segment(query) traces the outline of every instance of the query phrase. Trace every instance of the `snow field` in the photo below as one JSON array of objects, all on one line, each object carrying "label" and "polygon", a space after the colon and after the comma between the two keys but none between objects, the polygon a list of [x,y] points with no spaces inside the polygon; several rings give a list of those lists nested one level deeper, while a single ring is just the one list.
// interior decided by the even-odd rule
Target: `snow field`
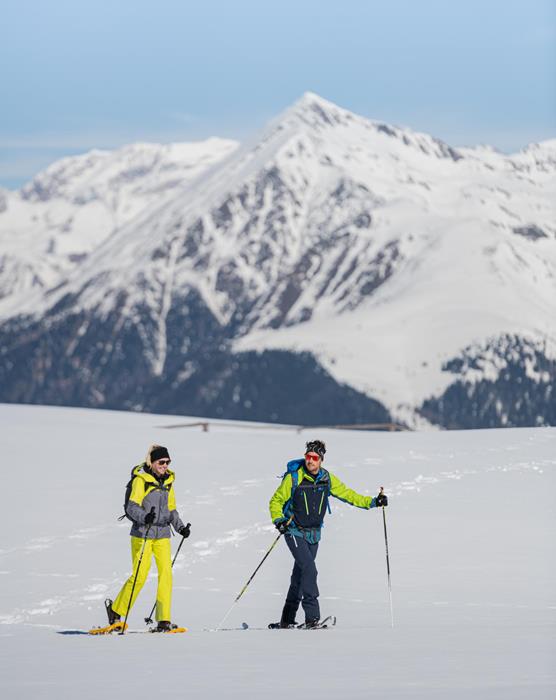
[{"label": "snow field", "polygon": [[[256,698],[277,692],[292,697],[317,698],[554,698],[556,560],[553,545],[556,429],[539,429],[395,434],[325,431],[211,425],[208,434],[196,429],[162,429],[162,425],[187,422],[187,418],[65,408],[0,405],[4,459],[3,539],[0,548],[0,693],[7,698],[186,696],[198,698]],[[392,572],[395,627],[391,629],[381,512],[357,510],[333,499],[317,561],[322,615],[337,614],[338,627],[322,632],[252,630],[216,633],[203,631],[218,624],[276,536],[268,515],[268,502],[288,459],[302,455],[305,440],[319,436],[328,443],[326,466],[357,491],[375,494],[383,484],[391,502],[386,512]],[[181,636],[133,635],[104,638],[56,634],[104,623],[103,599],[115,596],[130,570],[128,522],[117,523],[130,467],[143,459],[147,446],[154,441],[167,445],[173,459],[178,507],[184,521],[192,522],[192,536],[183,546],[175,568],[173,619],[191,630]],[[279,617],[293,562],[283,542],[279,543],[227,620],[226,626],[262,627]],[[151,576],[130,616],[131,629],[144,629],[143,618],[153,605],[156,580],[154,563]]]}]

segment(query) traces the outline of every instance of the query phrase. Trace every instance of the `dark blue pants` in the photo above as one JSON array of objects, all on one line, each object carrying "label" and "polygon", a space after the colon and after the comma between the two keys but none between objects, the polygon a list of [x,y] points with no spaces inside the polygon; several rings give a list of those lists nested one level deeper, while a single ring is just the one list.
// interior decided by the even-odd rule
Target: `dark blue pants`
[{"label": "dark blue pants", "polygon": [[295,561],[291,577],[290,585],[287,595],[282,615],[282,622],[293,624],[300,602],[305,614],[305,621],[320,619],[320,610],[318,601],[319,591],[317,585],[317,569],[315,563],[319,543],[311,544],[304,539],[288,534],[284,537]]}]

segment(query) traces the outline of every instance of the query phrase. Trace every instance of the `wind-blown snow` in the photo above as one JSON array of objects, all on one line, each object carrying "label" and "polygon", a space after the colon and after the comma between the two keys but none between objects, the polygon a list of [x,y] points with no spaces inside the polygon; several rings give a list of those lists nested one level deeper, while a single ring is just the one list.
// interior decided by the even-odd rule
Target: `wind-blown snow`
[{"label": "wind-blown snow", "polygon": [[[1,662],[0,687],[3,697],[20,699],[126,697],[260,698],[271,693],[304,698],[431,698],[507,700],[553,698],[556,688],[555,658],[556,564],[553,545],[556,429],[538,429],[392,434],[320,431],[328,446],[326,466],[358,491],[375,494],[382,484],[390,497],[387,518],[392,574],[395,628],[390,627],[382,518],[379,510],[363,511],[333,500],[318,557],[322,613],[338,615],[338,627],[325,632],[271,631],[204,632],[218,623],[276,536],[268,515],[268,502],[288,459],[299,456],[313,432],[300,433],[282,426],[212,424],[207,434],[197,428],[165,429],[160,426],[189,422],[182,417],[22,406],[1,405],[4,488],[3,511],[4,535],[0,553],[0,628]],[[114,595],[129,572],[129,523],[117,523],[130,466],[141,460],[149,442],[167,444],[173,457],[179,511],[193,529],[175,566],[173,618],[191,630],[183,636],[133,635],[102,638],[56,634],[67,629],[85,629],[104,622],[103,598]],[[281,541],[227,620],[231,627],[246,621],[253,627],[262,627],[279,616],[291,569],[291,556]],[[146,585],[131,616],[131,629],[141,629],[154,595],[154,578]]]}]

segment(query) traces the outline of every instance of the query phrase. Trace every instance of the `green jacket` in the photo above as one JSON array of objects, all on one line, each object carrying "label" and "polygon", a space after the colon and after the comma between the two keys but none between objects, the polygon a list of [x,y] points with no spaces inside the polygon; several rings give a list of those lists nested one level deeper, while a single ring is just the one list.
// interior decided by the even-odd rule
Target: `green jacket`
[{"label": "green jacket", "polygon": [[[327,504],[327,494],[323,494],[319,497],[317,493],[315,502],[318,506],[318,512],[315,516],[320,518],[321,524],[314,527],[304,528],[295,522],[295,514],[296,504],[291,504],[293,481],[292,474],[287,473],[274,493],[269,503],[271,520],[275,523],[289,518],[293,507],[293,520],[289,528],[290,533],[314,542],[319,541],[321,528]],[[330,495],[351,505],[365,509],[375,508],[375,499],[369,496],[361,495],[345,485],[337,476],[321,468],[318,475],[313,477],[301,466],[297,472],[297,485],[295,491],[301,488],[300,495],[305,487],[318,486],[319,482],[328,475]],[[307,500],[301,501],[301,496],[296,497],[307,507]],[[326,495],[326,502],[324,502],[323,495]],[[310,487],[309,492],[314,491]]]}]

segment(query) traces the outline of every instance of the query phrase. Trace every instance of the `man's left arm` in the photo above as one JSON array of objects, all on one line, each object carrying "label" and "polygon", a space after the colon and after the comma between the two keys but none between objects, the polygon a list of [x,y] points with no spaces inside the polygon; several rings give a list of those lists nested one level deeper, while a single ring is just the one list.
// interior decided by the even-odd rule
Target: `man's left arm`
[{"label": "man's left arm", "polygon": [[376,507],[376,498],[360,494],[348,487],[337,477],[329,472],[331,491],[331,495],[340,500],[357,507],[365,509]]}]

